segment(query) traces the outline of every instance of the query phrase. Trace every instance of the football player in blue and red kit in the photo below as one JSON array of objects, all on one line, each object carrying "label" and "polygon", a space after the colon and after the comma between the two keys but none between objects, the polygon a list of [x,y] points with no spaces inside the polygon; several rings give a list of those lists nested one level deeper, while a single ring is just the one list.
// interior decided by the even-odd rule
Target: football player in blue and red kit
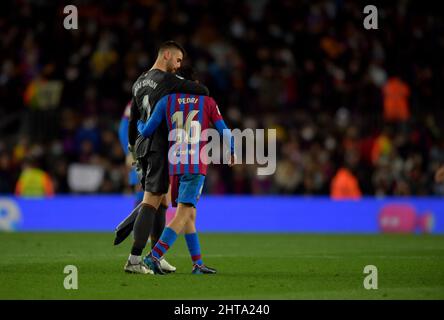
[{"label": "football player in blue and red kit", "polygon": [[193,265],[192,274],[214,274],[216,270],[205,266],[202,260],[199,241],[195,226],[196,212],[196,205],[201,194],[207,170],[207,163],[201,150],[206,144],[206,139],[202,139],[201,133],[205,134],[205,130],[210,128],[211,123],[230,146],[229,166],[233,166],[235,161],[234,148],[234,140],[221,115],[217,105],[212,97],[184,94],[177,93],[166,96],[157,103],[155,110],[148,122],[138,121],[138,132],[145,137],[149,137],[161,123],[164,119],[167,124],[170,139],[169,164],[169,170],[171,189],[171,198],[173,206],[177,206],[176,216],[164,230],[159,240],[148,255],[144,258],[144,262],[157,274],[164,274],[158,261],[174,243],[179,233],[184,231],[188,249],[190,253]]}]

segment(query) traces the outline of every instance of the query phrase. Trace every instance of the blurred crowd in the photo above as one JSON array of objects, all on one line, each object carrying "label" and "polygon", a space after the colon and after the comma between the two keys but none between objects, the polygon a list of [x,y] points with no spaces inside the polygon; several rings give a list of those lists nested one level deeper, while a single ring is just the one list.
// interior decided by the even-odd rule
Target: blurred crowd
[{"label": "blurred crowd", "polygon": [[186,62],[193,65],[217,102],[229,128],[272,128],[277,130],[277,171],[271,176],[256,176],[256,165],[241,165],[231,169],[221,165],[209,168],[205,189],[206,193],[332,195],[350,186],[351,195],[444,195],[444,187],[433,182],[434,171],[444,162],[443,86],[444,25],[435,4],[409,1],[375,2],[379,17],[378,30],[366,30],[363,26],[365,1],[328,1],[248,0],[204,1],[200,0],[166,1],[145,0],[133,1],[69,1],[78,7],[78,30],[67,30],[62,26],[65,16],[61,2],[38,0],[1,1],[0,23],[0,193],[21,193],[19,178],[41,180],[45,194],[78,192],[70,175],[71,167],[82,165],[101,169],[100,182],[94,192],[117,193],[129,191],[124,156],[117,134],[120,119],[131,94],[132,84],[143,71],[149,69],[154,61],[157,46],[165,40],[174,39],[183,45],[187,52]]}]

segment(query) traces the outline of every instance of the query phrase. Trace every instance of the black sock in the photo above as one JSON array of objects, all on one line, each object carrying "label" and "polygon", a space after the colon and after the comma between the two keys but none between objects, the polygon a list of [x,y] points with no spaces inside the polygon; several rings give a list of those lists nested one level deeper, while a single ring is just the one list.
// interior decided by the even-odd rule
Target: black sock
[{"label": "black sock", "polygon": [[152,229],[155,216],[157,210],[153,206],[143,203],[141,207],[138,215],[136,220],[134,224],[133,234],[134,238],[134,243],[131,252],[132,255],[140,256],[142,253]]},{"label": "black sock", "polygon": [[155,216],[151,236],[151,248],[153,248],[159,239],[165,227],[166,219],[166,215],[167,207],[161,204],[158,209]]}]

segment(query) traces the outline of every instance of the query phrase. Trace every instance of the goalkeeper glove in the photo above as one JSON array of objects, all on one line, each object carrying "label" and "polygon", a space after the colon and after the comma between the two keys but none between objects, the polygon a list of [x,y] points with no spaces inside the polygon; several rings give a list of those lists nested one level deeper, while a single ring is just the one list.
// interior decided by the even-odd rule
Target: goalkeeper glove
[{"label": "goalkeeper glove", "polygon": [[135,149],[134,146],[128,144],[128,150],[130,153],[132,157],[134,162],[135,162],[137,158],[136,157]]}]

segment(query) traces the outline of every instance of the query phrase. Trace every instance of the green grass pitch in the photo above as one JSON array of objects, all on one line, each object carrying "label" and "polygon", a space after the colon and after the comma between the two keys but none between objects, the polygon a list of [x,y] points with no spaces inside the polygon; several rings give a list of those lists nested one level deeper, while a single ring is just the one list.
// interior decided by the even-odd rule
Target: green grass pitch
[{"label": "green grass pitch", "polygon": [[[178,268],[177,274],[163,276],[125,274],[123,268],[132,241],[127,240],[118,247],[112,245],[113,233],[0,233],[0,299],[444,299],[444,237],[427,235],[311,235],[289,234],[200,234],[204,262],[218,270],[218,275],[190,275],[191,263],[182,235],[167,255],[167,259]],[[366,290],[363,285],[365,276],[363,272],[365,265],[376,265],[378,272],[378,290]],[[66,265],[75,265],[78,269],[78,290],[66,290],[63,285],[65,275],[63,271]]]}]

